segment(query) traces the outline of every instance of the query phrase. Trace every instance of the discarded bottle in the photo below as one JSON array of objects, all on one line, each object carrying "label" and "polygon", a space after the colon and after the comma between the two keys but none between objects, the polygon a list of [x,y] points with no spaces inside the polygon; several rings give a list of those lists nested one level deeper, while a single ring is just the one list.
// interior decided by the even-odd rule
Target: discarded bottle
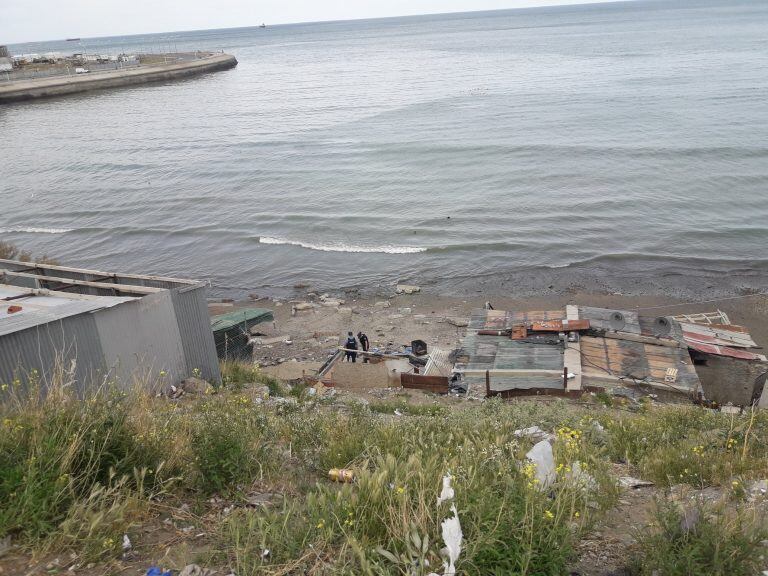
[{"label": "discarded bottle", "polygon": [[334,468],[329,471],[329,479],[335,482],[352,483],[354,480],[354,471],[347,469],[340,469]]}]

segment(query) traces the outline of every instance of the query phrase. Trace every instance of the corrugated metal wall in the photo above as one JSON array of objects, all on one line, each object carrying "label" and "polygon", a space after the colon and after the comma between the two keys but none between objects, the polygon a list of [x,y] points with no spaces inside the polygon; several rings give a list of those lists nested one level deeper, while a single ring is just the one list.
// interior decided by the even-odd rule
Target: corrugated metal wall
[{"label": "corrugated metal wall", "polygon": [[174,310],[172,298],[170,292],[160,292],[95,313],[94,317],[106,364],[121,386],[128,388],[135,382],[157,389],[164,383],[177,383],[190,374],[186,367],[185,356]]},{"label": "corrugated metal wall", "polygon": [[205,296],[206,287],[202,285],[183,288],[177,288],[170,291],[172,298],[187,364],[188,373],[192,374],[195,369],[200,370],[202,378],[210,381],[219,382],[221,377],[214,339],[210,324],[210,317]]},{"label": "corrugated metal wall", "polygon": [[44,381],[50,381],[57,366],[69,371],[74,360],[78,391],[82,393],[86,383],[101,382],[106,372],[106,366],[96,326],[95,316],[89,313],[70,317],[57,321],[13,333],[0,338],[0,383],[11,383],[17,374],[25,374],[36,368]]}]

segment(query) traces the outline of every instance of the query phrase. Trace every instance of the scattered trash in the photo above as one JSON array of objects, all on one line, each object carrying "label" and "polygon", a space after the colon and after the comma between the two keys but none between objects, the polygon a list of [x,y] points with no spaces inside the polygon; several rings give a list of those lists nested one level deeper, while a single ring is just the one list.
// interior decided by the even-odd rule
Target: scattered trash
[{"label": "scattered trash", "polygon": [[451,507],[453,516],[444,520],[441,525],[443,539],[445,543],[445,549],[447,552],[448,562],[444,562],[444,576],[456,575],[455,562],[458,560],[461,550],[463,535],[455,503]]},{"label": "scattered trash", "polygon": [[532,426],[532,427],[516,430],[513,433],[515,437],[520,438],[525,437],[529,437],[535,440],[544,440],[552,438],[554,436],[551,434],[546,432],[537,426]]},{"label": "scattered trash", "polygon": [[155,566],[151,566],[147,571],[145,576],[172,576],[172,572],[170,570],[164,571],[160,568]]},{"label": "scattered trash", "polygon": [[269,557],[271,552],[270,551],[269,549],[264,549],[261,554],[262,559],[265,559]]},{"label": "scattered trash", "polygon": [[350,483],[354,482],[354,471],[347,469],[340,469],[334,468],[329,471],[329,479],[336,482]]},{"label": "scattered trash", "polygon": [[627,476],[619,477],[619,483],[621,487],[634,489],[646,487],[650,487],[654,486],[654,482],[639,479]]},{"label": "scattered trash", "polygon": [[566,478],[575,486],[587,491],[593,491],[597,488],[597,484],[593,476],[583,470],[579,461],[575,461],[571,466],[571,471],[566,474]]},{"label": "scattered trash", "polygon": [[394,415],[399,416],[403,416],[403,414],[399,409],[395,409],[394,411]]},{"label": "scattered trash", "polygon": [[546,489],[554,482],[556,478],[554,457],[551,444],[545,440],[541,440],[526,454],[526,458],[530,460],[535,466],[535,475],[538,482],[538,486],[542,489]]},{"label": "scattered trash", "polygon": [[733,404],[729,403],[720,407],[721,413],[726,414],[732,414],[737,415],[741,413],[741,407],[732,405]]},{"label": "scattered trash", "polygon": [[437,500],[437,504],[440,505],[442,502],[451,500],[455,497],[455,492],[451,485],[452,478],[450,474],[446,474],[442,479],[442,490]]}]

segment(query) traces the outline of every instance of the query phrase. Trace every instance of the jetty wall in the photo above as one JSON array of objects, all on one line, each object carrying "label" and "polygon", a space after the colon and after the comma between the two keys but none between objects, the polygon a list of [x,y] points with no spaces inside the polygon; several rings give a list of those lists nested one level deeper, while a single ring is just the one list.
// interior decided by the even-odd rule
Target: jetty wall
[{"label": "jetty wall", "polygon": [[215,54],[203,58],[170,64],[150,65],[124,70],[83,74],[72,76],[64,76],[0,83],[0,104],[4,103],[59,96],[87,91],[114,88],[151,82],[166,81],[232,68],[238,63],[234,56],[227,54]]}]

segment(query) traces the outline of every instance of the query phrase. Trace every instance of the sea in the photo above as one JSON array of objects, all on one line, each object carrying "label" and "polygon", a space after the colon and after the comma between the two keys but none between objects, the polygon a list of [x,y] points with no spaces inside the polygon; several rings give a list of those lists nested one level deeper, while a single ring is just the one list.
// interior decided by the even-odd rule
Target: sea
[{"label": "sea", "polygon": [[[397,282],[412,283],[439,294],[498,293],[524,295],[581,290],[700,298],[754,293],[768,286],[768,3],[763,0],[645,0],[614,3],[337,22],[310,23],[105,38],[84,38],[75,44],[91,53],[221,50],[238,57],[237,68],[189,79],[0,106],[0,238],[75,267],[208,279],[213,296],[240,298],[251,294],[286,298],[299,289],[386,292]],[[72,41],[11,45],[12,53],[73,51]]]}]

